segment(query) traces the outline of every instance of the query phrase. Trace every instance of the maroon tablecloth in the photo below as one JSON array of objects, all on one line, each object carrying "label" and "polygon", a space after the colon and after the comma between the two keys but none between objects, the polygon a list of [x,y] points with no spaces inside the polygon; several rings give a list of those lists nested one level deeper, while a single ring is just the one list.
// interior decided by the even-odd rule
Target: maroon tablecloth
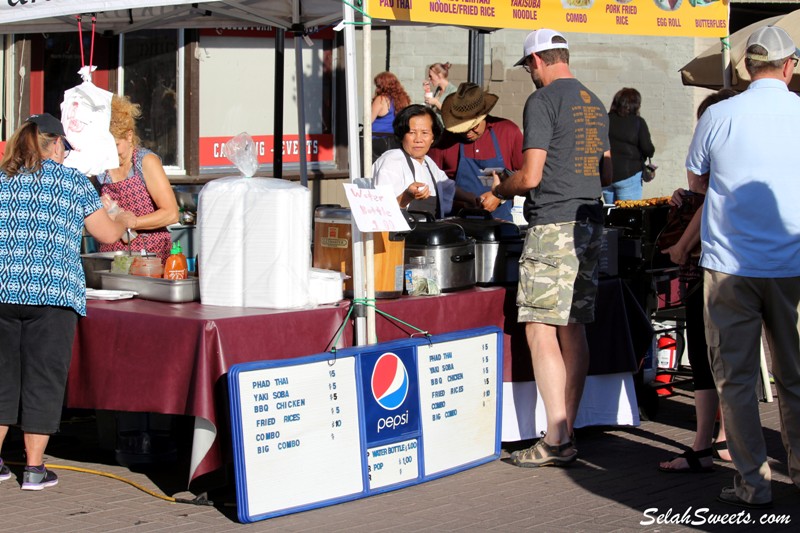
[{"label": "maroon tablecloth", "polygon": [[[347,304],[294,311],[206,306],[197,303],[171,304],[136,299],[110,302],[90,301],[87,316],[79,321],[67,390],[68,407],[185,415],[205,418],[216,427],[218,437],[193,474],[193,479],[223,467],[228,448],[229,435],[225,376],[231,365],[243,362],[296,357],[325,352],[347,313]],[[531,363],[522,325],[516,323],[515,288],[492,287],[470,289],[440,296],[378,300],[377,307],[382,311],[434,334],[492,325],[504,330],[504,381],[526,381],[532,379]],[[602,281],[598,298],[597,322],[587,329],[592,359],[590,372],[598,374],[636,371],[636,362],[644,352],[652,334],[651,325],[623,284],[617,280]],[[377,317],[377,334],[380,342],[406,337],[414,330],[396,322]],[[352,316],[339,346],[353,345]]]},{"label": "maroon tablecloth", "polygon": [[[226,401],[221,397],[226,389],[225,376],[231,365],[243,362],[296,357],[324,352],[347,314],[347,304],[295,311],[209,306],[196,303],[170,304],[137,299],[109,302],[89,301],[87,316],[79,321],[68,381],[66,402],[68,407],[200,416],[215,425],[223,438],[228,435]],[[197,477],[222,467],[224,461],[218,438],[193,475]],[[343,338],[345,345],[352,344],[352,331],[346,327]]]}]

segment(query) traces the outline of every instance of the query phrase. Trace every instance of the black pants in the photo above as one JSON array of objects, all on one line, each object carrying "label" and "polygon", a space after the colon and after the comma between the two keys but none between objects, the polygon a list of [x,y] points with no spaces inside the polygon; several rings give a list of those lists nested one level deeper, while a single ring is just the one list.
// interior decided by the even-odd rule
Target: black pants
[{"label": "black pants", "polygon": [[687,284],[687,291],[688,295],[685,299],[686,317],[686,333],[688,356],[692,371],[695,390],[703,390],[716,389],[711,368],[705,334],[703,290],[703,283],[702,279],[690,280]]},{"label": "black pants", "polygon": [[67,377],[71,359],[73,342],[78,318],[78,314],[71,308],[0,303],[0,425],[12,425],[18,422],[22,430],[29,433],[50,434],[55,433],[59,427]]}]

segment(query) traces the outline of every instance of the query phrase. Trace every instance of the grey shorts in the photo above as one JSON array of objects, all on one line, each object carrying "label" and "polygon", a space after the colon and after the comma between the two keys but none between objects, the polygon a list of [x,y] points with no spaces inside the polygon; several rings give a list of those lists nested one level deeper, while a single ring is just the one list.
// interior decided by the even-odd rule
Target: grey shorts
[{"label": "grey shorts", "polygon": [[598,285],[598,263],[603,225],[585,221],[535,226],[529,228],[526,235],[523,252],[521,256],[517,297],[518,313],[518,322],[534,322],[555,325],[566,325],[570,323],[588,323],[594,320],[595,299]]}]

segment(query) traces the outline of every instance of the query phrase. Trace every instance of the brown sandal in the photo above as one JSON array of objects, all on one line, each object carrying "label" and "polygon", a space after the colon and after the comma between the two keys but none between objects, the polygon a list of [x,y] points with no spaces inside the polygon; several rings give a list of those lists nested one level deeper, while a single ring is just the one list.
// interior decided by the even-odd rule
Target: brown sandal
[{"label": "brown sandal", "polygon": [[[532,468],[550,466],[564,466],[574,462],[577,458],[577,453],[571,440],[561,445],[552,446],[547,444],[542,437],[535,445],[527,449],[515,451],[511,455],[511,463],[520,467]],[[563,454],[566,450],[571,450],[571,453]]]}]

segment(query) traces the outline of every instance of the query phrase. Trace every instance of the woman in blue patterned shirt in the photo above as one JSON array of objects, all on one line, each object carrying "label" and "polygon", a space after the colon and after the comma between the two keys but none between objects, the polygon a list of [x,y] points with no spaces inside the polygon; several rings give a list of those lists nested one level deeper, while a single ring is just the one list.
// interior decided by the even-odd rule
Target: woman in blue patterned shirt
[{"label": "woman in blue patterned shirt", "polygon": [[[86,314],[85,281],[80,256],[83,226],[97,239],[103,242],[118,240],[132,219],[131,213],[120,213],[114,221],[106,213],[94,188],[85,175],[61,164],[69,148],[61,123],[53,115],[41,114],[29,117],[8,141],[0,166],[0,451],[10,425],[19,423],[23,432],[27,463],[21,486],[22,490],[39,490],[57,484],[57,476],[44,467],[43,456],[50,435],[58,431],[77,318]],[[9,469],[0,458],[0,482],[11,477]]]}]

